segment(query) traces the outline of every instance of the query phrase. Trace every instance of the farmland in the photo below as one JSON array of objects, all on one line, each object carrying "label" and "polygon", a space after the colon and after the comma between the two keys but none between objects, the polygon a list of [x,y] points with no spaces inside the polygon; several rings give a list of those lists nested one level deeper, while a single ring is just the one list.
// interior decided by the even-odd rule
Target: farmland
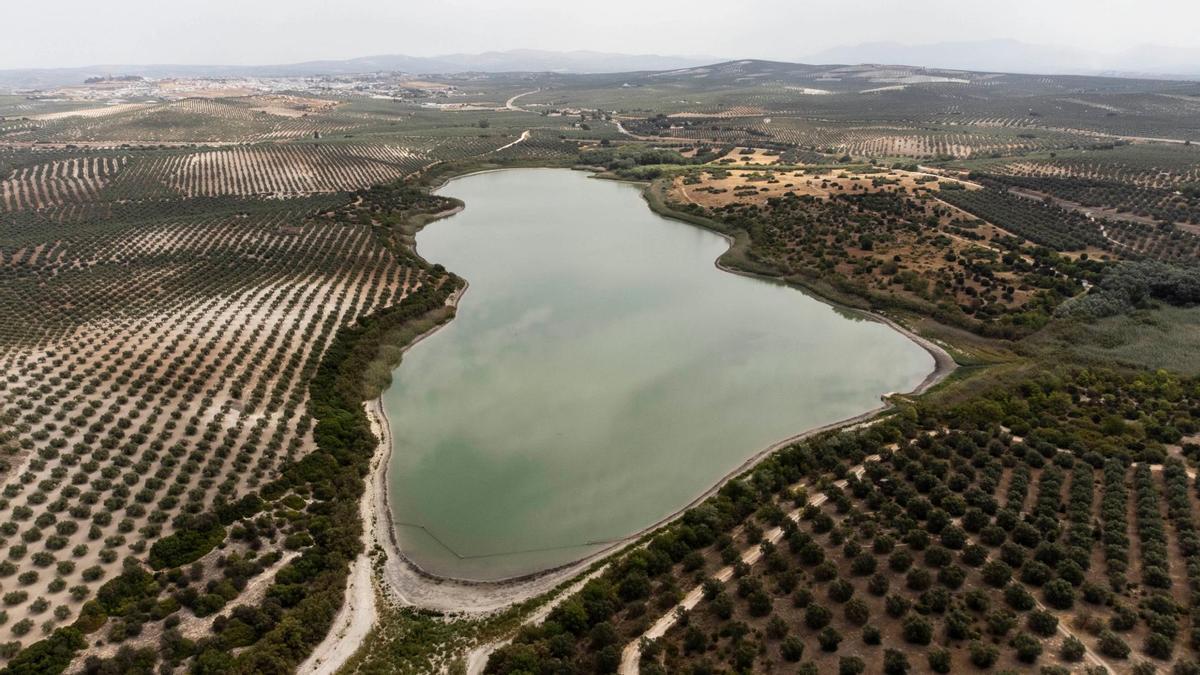
[{"label": "farmland", "polygon": [[[1118,672],[1145,655],[1169,662],[1188,647],[1179,640],[1190,631],[1180,609],[1190,603],[1196,482],[1181,459],[1164,455],[1193,424],[1184,381],[1067,372],[1035,379],[1015,390],[1002,387],[985,400],[932,413],[929,409],[854,433],[839,434],[791,447],[622,560],[553,612],[543,627],[527,630],[494,657],[488,670],[505,674],[533,663],[575,663],[590,668],[637,658],[642,672],[711,672],[721,667],[762,672],[823,672],[846,667],[861,672],[945,672],[997,668],[1104,666]],[[1141,422],[1118,429],[1119,416],[1080,426],[1077,420],[1094,404],[1053,404],[1065,385],[1119,410],[1124,405],[1154,407],[1167,426]],[[1168,431],[1155,442],[1141,435],[1152,428]],[[1151,442],[1128,447],[1132,434]],[[1098,521],[1104,536],[1093,538],[1092,521]]]},{"label": "farmland", "polygon": [[722,268],[767,277],[888,318],[944,346],[961,369],[928,395],[891,397],[887,414],[861,426],[789,444],[679,517],[612,556],[579,588],[486,616],[438,617],[407,606],[380,581],[381,620],[349,672],[427,672],[487,646],[490,673],[947,672],[1196,671],[1200,591],[1198,401],[1194,268],[1200,251],[1200,92],[1195,83],[743,61],[659,73],[450,75],[390,83],[387,96],[343,90],[207,91],[126,99],[0,94],[0,479],[0,659],[9,672],[291,672],[326,638],[346,595],[348,565],[364,553],[359,505],[377,443],[362,404],[384,387],[403,347],[452,317],[463,279],[412,251],[415,230],[463,205],[429,192],[443,178],[482,168],[575,165],[644,185],[651,209],[731,237]]}]

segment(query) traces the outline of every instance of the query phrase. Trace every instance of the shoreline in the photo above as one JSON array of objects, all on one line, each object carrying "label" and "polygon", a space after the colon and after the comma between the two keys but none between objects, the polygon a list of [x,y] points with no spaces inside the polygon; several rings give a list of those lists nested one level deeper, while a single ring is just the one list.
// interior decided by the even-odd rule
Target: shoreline
[{"label": "shoreline", "polygon": [[[884,393],[884,397],[896,394],[911,396],[921,395],[940,382],[958,367],[952,356],[941,346],[929,339],[919,335],[891,318],[869,310],[844,305],[808,289],[788,282],[782,279],[735,268],[725,264],[720,260],[735,244],[735,238],[722,232],[709,229],[713,233],[725,238],[730,245],[729,249],[714,261],[714,266],[724,272],[764,281],[780,284],[809,296],[822,303],[841,310],[861,315],[868,320],[883,324],[907,338],[930,354],[934,361],[934,369],[911,391]],[[679,221],[697,227],[701,226],[683,221]]]},{"label": "shoreline", "polygon": [[[485,613],[530,599],[577,574],[601,558],[613,554],[649,533],[671,522],[712,495],[731,480],[752,468],[778,450],[816,435],[862,423],[892,408],[886,399],[893,391],[880,395],[886,402],[876,407],[852,416],[807,429],[775,442],[753,454],[684,506],[640,529],[574,561],[539,571],[495,580],[483,580],[442,576],[428,571],[405,555],[399,544],[394,527],[390,526],[390,506],[386,500],[392,448],[390,443],[376,451],[384,453],[384,461],[372,480],[379,495],[376,499],[389,519],[387,542],[388,564],[385,568],[385,578],[402,601],[420,608],[449,612]],[[843,306],[820,295],[798,288],[779,279],[733,268],[722,263],[721,259],[736,243],[730,235],[708,228],[701,228],[725,238],[730,247],[714,260],[714,266],[721,271],[786,285],[825,304],[858,313],[868,319],[886,325],[924,349],[934,359],[934,368],[915,388],[901,394],[918,396],[943,380],[958,366],[942,347],[884,316],[865,310]],[[505,604],[498,605],[498,598],[491,601],[455,603],[445,602],[449,585],[478,593],[482,589],[509,589],[513,598]],[[416,602],[393,583],[402,580],[409,582],[419,580],[443,590],[440,594],[414,593]],[[376,415],[382,428],[387,428],[388,422],[381,395],[367,404],[368,415]],[[446,178],[438,183],[437,190],[460,178],[509,169],[484,169]],[[443,327],[438,326],[409,343],[405,351]],[[454,307],[465,290],[465,286],[447,302]],[[650,209],[660,216],[696,227],[701,226],[674,218]],[[394,570],[393,559],[403,563],[407,571]],[[461,207],[447,214],[457,213]]]},{"label": "shoreline", "polygon": [[[379,438],[360,505],[363,520],[364,552],[353,561],[343,606],[324,641],[317,646],[298,672],[319,675],[336,672],[356,653],[377,620],[375,578],[385,599],[408,606],[454,615],[487,616],[551,592],[576,579],[604,559],[642,540],[647,535],[669,524],[780,449],[817,435],[862,425],[894,407],[883,393],[881,405],[850,417],[805,430],[775,442],[748,457],[683,506],[652,523],[573,562],[524,575],[495,580],[475,580],[444,577],[429,573],[406,556],[400,547],[388,499],[389,473],[394,447],[382,394],[362,404]],[[924,348],[934,358],[934,369],[907,395],[919,395],[946,378],[957,366],[951,356],[941,347],[887,317],[856,308],[847,308],[888,326]],[[713,263],[719,271],[785,284],[830,306],[841,307],[836,302],[778,279],[732,268],[721,263],[721,258],[736,244],[732,236],[650,209],[658,215],[710,231],[724,238],[730,246]],[[402,354],[450,323],[451,319],[419,335],[404,347]],[[443,178],[433,191],[458,178],[505,169],[486,169]],[[447,300],[447,306],[456,307],[470,285],[464,280],[464,285]],[[463,205],[439,213],[420,227],[462,211]],[[565,591],[542,606],[544,611],[566,597]],[[382,565],[376,567],[371,557],[377,549],[383,553]],[[354,607],[366,607],[367,620]]]}]

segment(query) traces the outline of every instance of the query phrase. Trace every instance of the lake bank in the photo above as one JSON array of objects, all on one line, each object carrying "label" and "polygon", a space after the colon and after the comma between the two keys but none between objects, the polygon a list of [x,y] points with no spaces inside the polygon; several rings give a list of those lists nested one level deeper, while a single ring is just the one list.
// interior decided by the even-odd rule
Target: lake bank
[{"label": "lake bank", "polygon": [[[798,429],[820,429],[879,410],[879,395],[924,387],[937,359],[886,327],[780,286],[711,272],[713,263],[728,247],[726,238],[649,213],[634,188],[563,170],[522,170],[474,175],[449,184],[472,208],[420,234],[420,254],[476,282],[457,318],[435,340],[408,354],[384,398],[397,446],[406,450],[387,467],[400,544],[413,564],[433,574],[490,583],[529,577],[601,553],[670,517],[727,475],[738,473],[782,437],[793,443]],[[611,502],[619,513],[605,518]],[[553,517],[537,513],[549,504]]]},{"label": "lake bank", "polygon": [[[596,566],[605,558],[641,540],[649,533],[665,525],[708,497],[729,481],[749,470],[779,448],[818,434],[862,424],[888,408],[884,405],[847,419],[801,433],[763,448],[673,513],[614,544],[570,564],[519,579],[484,582],[466,582],[442,578],[426,573],[404,555],[391,524],[391,511],[387,501],[389,459],[394,448],[382,396],[366,403],[367,412],[380,439],[363,499],[366,551],[355,564],[354,570],[371,566],[385,600],[452,614],[490,614],[553,593]],[[319,672],[332,672],[355,652],[366,634],[347,621],[336,623],[326,640],[307,663],[320,665]],[[883,317],[874,317],[917,342],[934,356],[937,366],[911,393],[920,393],[943,379],[953,368],[954,362],[943,349]],[[346,592],[346,607],[373,608],[376,585],[355,572],[351,577]],[[722,271],[744,275],[743,271],[728,268],[719,262],[722,252],[710,261]],[[422,335],[422,340],[441,329],[441,325]],[[567,594],[559,592],[543,609]],[[451,300],[456,305],[461,293]],[[733,239],[724,237],[729,246]]]}]

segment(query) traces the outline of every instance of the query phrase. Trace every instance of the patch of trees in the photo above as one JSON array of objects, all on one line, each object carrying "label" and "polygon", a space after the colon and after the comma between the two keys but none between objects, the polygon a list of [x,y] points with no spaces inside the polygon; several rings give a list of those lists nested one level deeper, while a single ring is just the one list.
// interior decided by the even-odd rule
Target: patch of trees
[{"label": "patch of trees", "polygon": [[87,646],[83,632],[73,626],[56,629],[50,637],[34,643],[16,655],[0,673],[4,675],[44,675],[63,672],[73,659],[77,651]]},{"label": "patch of trees", "polygon": [[[837,193],[827,201],[791,192],[768,198],[765,204],[735,202],[707,210],[695,204],[671,204],[677,212],[709,218],[721,232],[746,231],[752,244],[732,261],[750,271],[798,279],[830,287],[836,294],[865,299],[875,308],[913,311],[984,335],[1012,339],[1021,337],[1047,324],[1055,307],[1083,290],[1082,280],[1099,279],[1100,261],[1072,260],[1043,246],[1030,246],[1012,237],[994,238],[992,248],[952,249],[952,240],[942,229],[965,239],[979,236],[961,226],[938,224],[950,211],[938,206],[931,212],[925,202],[897,192]],[[940,250],[942,259],[935,270],[917,269],[910,261]],[[1018,301],[1018,289],[1026,291]]]},{"label": "patch of trees", "polygon": [[1093,319],[1129,313],[1139,309],[1152,308],[1156,301],[1178,306],[1192,306],[1200,301],[1200,267],[1178,265],[1160,262],[1144,261],[1126,263],[1116,266],[1085,296],[1061,306],[1058,310],[1062,315]]},{"label": "patch of trees", "polygon": [[174,533],[155,542],[150,548],[149,563],[153,569],[163,569],[176,567],[196,561],[225,539],[226,531],[219,518],[214,514],[190,514],[184,513],[176,518],[174,524],[176,529]]},{"label": "patch of trees", "polygon": [[1018,187],[1052,195],[1059,198],[1085,206],[1101,208],[1110,207],[1120,212],[1155,218],[1160,221],[1200,223],[1200,190],[1183,186],[1177,189],[1139,185],[1132,181],[1120,182],[1112,180],[1071,176],[1061,177],[984,174],[972,173],[971,178],[999,188]]},{"label": "patch of trees", "polygon": [[1110,248],[1112,244],[1103,236],[1096,224],[1081,214],[1052,205],[1027,199],[994,189],[944,191],[939,196],[947,202],[1019,236],[1057,251],[1073,251],[1092,246],[1104,249]]},{"label": "patch of trees", "polygon": [[674,165],[684,165],[697,163],[697,159],[685,157],[674,150],[643,145],[623,145],[618,147],[597,148],[580,152],[580,162],[590,166],[601,166],[611,171],[622,172],[645,166],[669,164]]}]

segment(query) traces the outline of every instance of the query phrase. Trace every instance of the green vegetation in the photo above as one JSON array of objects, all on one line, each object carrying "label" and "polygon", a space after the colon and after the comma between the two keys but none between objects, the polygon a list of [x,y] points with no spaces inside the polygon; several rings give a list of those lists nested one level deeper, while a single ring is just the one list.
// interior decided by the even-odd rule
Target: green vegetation
[{"label": "green vegetation", "polygon": [[149,555],[149,564],[154,570],[180,566],[195,561],[211,550],[225,539],[226,531],[217,518],[208,515],[196,517],[183,514],[173,524],[177,532],[155,542],[151,547]]},{"label": "green vegetation", "polygon": [[[0,644],[5,673],[106,672],[285,672],[323,637],[341,601],[349,560],[359,553],[358,497],[374,443],[359,404],[384,387],[405,343],[452,316],[444,302],[461,282],[410,251],[414,231],[456,204],[427,195],[427,185],[470,168],[584,163],[626,178],[659,181],[647,195],[654,208],[735,238],[724,264],[792,282],[854,306],[883,311],[944,340],[964,368],[928,397],[904,402],[881,424],[790,446],[612,563],[607,572],[495,655],[489,672],[611,672],[624,648],[696,586],[705,598],[640,654],[645,673],[772,669],[805,672],[1081,671],[1098,654],[1119,671],[1197,673],[1197,462],[1200,311],[1196,306],[1200,162],[1192,83],[913,71],[873,73],[750,61],[672,73],[578,76],[550,73],[453,78],[455,102],[489,110],[439,109],[431,95],[313,99],[296,115],[267,114],[261,96],[165,100],[96,117],[39,115],[97,106],[0,95],[0,348],[1,575],[5,585]],[[472,640],[510,633],[524,609],[482,626],[406,611],[393,613],[355,670],[417,672],[448,662]],[[730,205],[683,204],[666,192],[671,179],[699,189],[757,153],[780,164],[755,168]],[[111,658],[79,657],[99,642],[120,646]],[[537,88],[520,103],[533,112],[498,109],[508,97]],[[249,606],[238,599],[258,579],[265,598]],[[802,189],[824,185],[836,195],[818,200]],[[889,167],[922,174],[905,186]],[[748,548],[762,552],[756,563],[738,562]]]},{"label": "green vegetation", "polygon": [[[700,223],[716,221],[721,231],[746,233],[747,245],[728,258],[736,266],[805,284],[828,284],[841,294],[866,300],[870,308],[907,310],[931,316],[944,323],[995,337],[1022,337],[1044,326],[1058,305],[1083,291],[1083,281],[1098,280],[1104,265],[1100,261],[1072,260],[1044,247],[1022,245],[1021,241],[999,235],[988,240],[963,227],[967,223],[948,218],[945,208],[895,192],[837,194],[826,201],[788,192],[782,198],[769,197],[763,205],[735,202],[716,209],[672,202],[669,208],[701,217]],[[940,231],[930,227],[942,223]]]},{"label": "green vegetation", "polygon": [[[884,668],[889,658],[861,626],[876,622],[898,624],[909,656],[925,647],[931,664],[968,656],[957,648],[986,635],[1007,638],[994,653],[972,648],[970,658],[975,664],[1049,662],[1056,658],[1041,644],[1055,633],[1059,615],[1035,608],[1038,602],[1062,612],[1084,602],[1090,628],[1071,623],[1076,639],[1116,655],[1125,639],[1099,628],[1120,625],[1119,633],[1143,635],[1145,653],[1157,659],[1173,653],[1182,635],[1174,626],[1184,610],[1170,596],[1164,520],[1155,510],[1163,492],[1195,491],[1179,460],[1166,458],[1167,446],[1199,430],[1192,414],[1200,382],[1163,375],[1132,376],[1105,371],[1068,369],[993,387],[985,397],[959,405],[922,402],[863,432],[829,434],[785,449],[655,536],[648,545],[618,558],[605,575],[554,610],[544,625],[523,631],[489,661],[488,672],[611,672],[616,647],[633,641],[695,585],[704,588],[704,600],[681,618],[663,639],[642,649],[642,670],[649,672],[701,672],[720,667],[767,670],[808,656],[819,669],[839,667],[841,643],[861,633],[868,647],[854,647],[872,673]],[[1101,496],[1102,543],[1090,535],[1092,503]],[[1194,529],[1185,498],[1170,518],[1186,531]],[[1172,488],[1160,482],[1146,464],[1166,461]],[[1148,609],[1125,622],[1120,607],[1141,602]],[[737,560],[757,545],[764,557],[752,566]],[[731,562],[734,579],[725,585],[712,578]],[[1128,559],[1129,539],[1139,541],[1140,560]],[[1104,588],[1088,580],[1108,571]],[[1063,488],[1069,493],[1065,514],[1059,511]],[[1134,519],[1125,519],[1130,498],[1135,499]],[[1093,563],[1098,546],[1108,562]],[[1133,490],[1123,488],[1132,473]]]},{"label": "green vegetation", "polygon": [[1200,302],[1200,268],[1175,266],[1159,263],[1131,263],[1120,265],[1110,271],[1096,288],[1085,296],[1061,307],[1060,311],[1063,315],[1094,319],[1129,313],[1137,309],[1145,309],[1153,305],[1156,301],[1178,306],[1193,306]]}]

